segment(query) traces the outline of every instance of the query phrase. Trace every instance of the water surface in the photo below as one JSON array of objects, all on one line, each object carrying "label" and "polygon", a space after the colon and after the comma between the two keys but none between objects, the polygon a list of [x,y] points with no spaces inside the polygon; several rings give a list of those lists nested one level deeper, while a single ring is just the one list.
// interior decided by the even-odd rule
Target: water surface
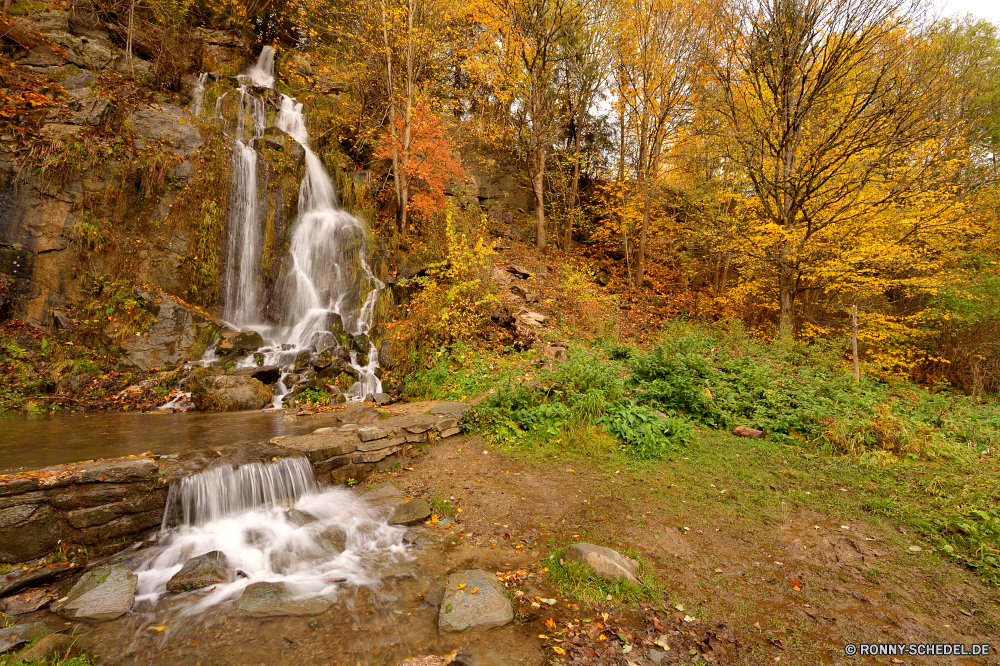
[{"label": "water surface", "polygon": [[336,425],[336,415],[319,414],[315,416],[285,421],[281,412],[204,413],[196,412],[146,414],[92,413],[33,415],[18,415],[0,419],[0,470],[14,468],[37,469],[62,463],[139,454],[148,451],[158,454],[179,453],[240,443],[256,442],[287,434],[305,434],[320,427]]}]

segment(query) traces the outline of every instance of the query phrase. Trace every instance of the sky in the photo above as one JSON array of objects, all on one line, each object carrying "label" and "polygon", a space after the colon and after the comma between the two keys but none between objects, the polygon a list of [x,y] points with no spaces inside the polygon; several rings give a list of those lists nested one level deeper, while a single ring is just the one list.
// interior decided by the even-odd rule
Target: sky
[{"label": "sky", "polygon": [[943,16],[947,16],[956,14],[963,15],[970,13],[979,18],[987,19],[1000,26],[1000,0],[939,0]]}]

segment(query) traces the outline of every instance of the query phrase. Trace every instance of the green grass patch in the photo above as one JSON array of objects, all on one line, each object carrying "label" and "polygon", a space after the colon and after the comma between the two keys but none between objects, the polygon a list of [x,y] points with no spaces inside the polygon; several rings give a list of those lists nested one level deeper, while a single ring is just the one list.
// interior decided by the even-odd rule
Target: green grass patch
[{"label": "green grass patch", "polygon": [[546,563],[549,578],[562,590],[585,602],[592,603],[605,603],[612,601],[629,604],[641,602],[657,602],[663,598],[663,588],[653,572],[645,566],[634,550],[624,550],[623,554],[640,562],[638,577],[642,581],[640,585],[624,579],[610,581],[598,576],[581,563],[573,561],[565,561],[561,558],[565,548],[561,548],[550,555]]}]

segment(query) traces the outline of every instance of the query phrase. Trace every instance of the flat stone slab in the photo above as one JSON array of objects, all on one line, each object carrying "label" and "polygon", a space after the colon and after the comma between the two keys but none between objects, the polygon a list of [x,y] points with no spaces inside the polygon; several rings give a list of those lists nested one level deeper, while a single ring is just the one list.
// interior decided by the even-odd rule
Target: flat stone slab
[{"label": "flat stone slab", "polygon": [[0,599],[0,612],[12,615],[23,614],[33,612],[47,605],[53,601],[53,597],[43,589],[34,589],[6,598]]},{"label": "flat stone slab", "polygon": [[60,564],[52,567],[46,566],[26,571],[18,569],[0,577],[0,596],[6,595],[25,587],[47,581],[57,577],[64,572],[77,568],[72,564]]},{"label": "flat stone slab", "polygon": [[27,624],[17,624],[7,627],[0,628],[0,653],[3,653],[18,646],[49,634],[51,631],[47,626],[39,622]]},{"label": "flat stone slab", "polygon": [[560,559],[565,562],[574,561],[580,563],[597,575],[607,580],[625,579],[637,585],[642,584],[637,575],[639,563],[635,560],[626,557],[612,549],[588,543],[575,543],[564,549]]},{"label": "flat stone slab", "polygon": [[84,574],[65,597],[54,603],[51,609],[69,618],[97,620],[113,620],[127,613],[134,605],[137,576],[122,565],[99,566]]},{"label": "flat stone slab", "polygon": [[442,402],[430,409],[430,415],[450,416],[454,418],[460,418],[462,414],[470,408],[470,405],[456,402]]},{"label": "flat stone slab", "polygon": [[459,632],[474,628],[483,629],[502,626],[513,620],[513,609],[495,575],[485,570],[470,570],[450,575],[447,580],[447,585],[439,612],[439,630],[450,632]]},{"label": "flat stone slab", "polygon": [[303,598],[295,596],[294,592],[283,583],[275,582],[261,582],[251,584],[246,588],[229,613],[229,617],[251,617],[258,618],[278,616],[312,616],[321,614],[331,607],[333,601],[320,597],[309,597]]},{"label": "flat stone slab", "polygon": [[395,507],[389,519],[389,524],[398,525],[412,525],[420,523],[428,519],[432,513],[430,505],[423,498],[417,498],[406,502]]},{"label": "flat stone slab", "polygon": [[360,442],[356,433],[336,430],[330,430],[323,432],[316,432],[306,435],[282,437],[273,439],[271,443],[286,448],[302,452],[309,458],[310,462],[320,462],[336,456],[345,455],[356,451]]}]

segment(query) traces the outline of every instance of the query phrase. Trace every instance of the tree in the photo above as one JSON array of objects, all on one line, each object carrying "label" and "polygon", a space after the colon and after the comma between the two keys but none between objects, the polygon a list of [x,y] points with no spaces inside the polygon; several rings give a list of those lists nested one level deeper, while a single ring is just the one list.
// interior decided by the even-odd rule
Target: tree
[{"label": "tree", "polygon": [[[689,121],[694,108],[696,86],[702,68],[707,26],[712,16],[708,6],[689,0],[627,0],[618,5],[616,21],[616,94],[620,102],[622,141],[631,141],[635,152],[635,171],[643,204],[643,213],[636,259],[636,284],[643,285],[651,208],[665,153],[683,124]],[[624,170],[624,147],[621,166]]]},{"label": "tree", "polygon": [[[376,85],[380,93],[376,102],[384,112],[391,167],[397,232],[403,235],[408,226],[411,190],[409,164],[413,154],[413,131],[414,111],[421,103],[421,90],[439,63],[442,42],[446,42],[448,24],[452,8],[449,0],[357,0],[355,4],[350,4],[340,26],[340,39],[348,44],[347,54],[359,70],[356,75],[361,87]],[[362,96],[371,96],[368,90]]]},{"label": "tree", "polygon": [[571,8],[568,0],[493,0],[493,5],[498,14],[498,32],[500,51],[499,62],[504,69],[511,110],[522,119],[521,141],[534,200],[536,227],[536,246],[540,251],[546,248],[545,204],[544,183],[547,153],[553,142],[555,133],[561,125],[558,109],[558,91],[555,87],[558,63],[565,57],[560,45],[570,27]]},{"label": "tree", "polygon": [[564,41],[565,57],[562,68],[563,98],[568,122],[567,135],[572,144],[571,167],[568,208],[565,223],[563,247],[568,249],[572,244],[574,213],[580,214],[580,185],[581,169],[584,158],[582,142],[591,116],[591,109],[603,90],[611,61],[609,49],[612,33],[609,27],[612,5],[606,0],[585,0],[576,7],[576,13],[572,20],[573,26]]},{"label": "tree", "polygon": [[[732,45],[715,69],[717,127],[729,169],[738,170],[753,194],[758,244],[742,248],[776,275],[779,305],[779,337],[786,340],[793,335],[793,308],[807,272],[834,253],[841,252],[864,230],[868,236],[878,215],[894,210],[900,213],[908,200],[929,192],[923,181],[932,178],[948,155],[948,136],[956,130],[953,123],[940,122],[934,110],[949,103],[946,68],[939,50],[930,48],[919,27],[919,7],[902,0],[734,0],[723,26],[723,43]],[[901,213],[891,227],[894,239],[901,241],[918,235],[927,226],[941,222],[934,213],[911,218]]]}]

